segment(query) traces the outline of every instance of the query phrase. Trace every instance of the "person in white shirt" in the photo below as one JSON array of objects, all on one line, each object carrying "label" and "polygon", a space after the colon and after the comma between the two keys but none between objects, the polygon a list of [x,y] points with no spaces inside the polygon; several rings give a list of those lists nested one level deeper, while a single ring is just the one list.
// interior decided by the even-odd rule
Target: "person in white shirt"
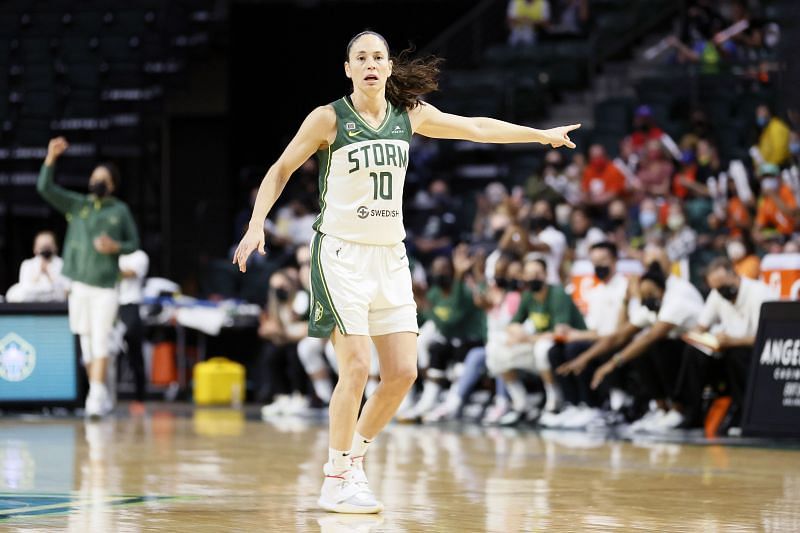
[{"label": "person in white shirt", "polygon": [[750,359],[755,341],[762,303],[778,299],[778,295],[763,282],[742,277],[736,274],[734,265],[726,257],[713,260],[706,271],[706,282],[711,290],[698,320],[696,331],[713,333],[717,340],[716,356],[710,356],[691,346],[684,351],[678,389],[679,407],[685,418],[685,424],[691,426],[701,425],[703,419],[702,398],[704,388],[718,377],[725,381],[739,414],[743,404]]},{"label": "person in white shirt", "polygon": [[526,261],[532,260],[538,257],[535,253],[541,254],[544,258],[547,265],[547,283],[557,285],[561,284],[560,268],[567,248],[567,241],[565,235],[554,227],[554,216],[552,206],[545,200],[539,200],[533,204],[530,222],[532,232],[529,248],[534,253],[527,256]]},{"label": "person in white shirt", "polygon": [[[698,290],[687,281],[672,275],[666,278],[664,273],[670,271],[670,262],[663,248],[651,247],[645,250],[644,263],[648,270],[637,283],[632,285],[627,312],[628,320],[613,333],[599,338],[590,348],[562,368],[562,372],[569,372],[578,375],[585,371],[589,362],[600,357],[607,359],[594,373],[590,387],[597,389],[608,378],[620,378],[619,373],[629,371],[624,368],[627,362],[636,360],[633,370],[638,376],[641,386],[634,394],[642,405],[646,405],[649,400],[655,400],[658,407],[632,426],[633,431],[649,431],[651,426],[666,416],[673,397],[681,359],[680,355],[685,345],[680,339],[681,335],[696,326],[698,317],[703,305],[703,299]],[[671,420],[676,417],[675,411],[669,411]]]},{"label": "person in white shirt", "polygon": [[70,280],[61,275],[63,261],[58,255],[58,249],[54,233],[50,231],[41,231],[35,237],[33,249],[34,257],[24,260],[20,266],[19,281],[9,289],[6,298],[8,302],[61,302],[66,301]]},{"label": "person in white shirt", "polygon": [[131,406],[131,414],[142,414],[144,410],[143,404],[146,392],[145,370],[142,349],[144,334],[144,329],[140,314],[140,305],[143,299],[143,284],[149,268],[149,257],[143,250],[137,250],[130,254],[120,255],[118,261],[122,278],[119,284],[119,319],[125,328],[124,338],[126,347],[125,353],[134,376],[135,388],[135,401]]},{"label": "person in white shirt", "polygon": [[544,413],[539,423],[548,427],[575,427],[584,426],[600,414],[598,410],[604,397],[591,389],[590,384],[591,376],[599,364],[596,360],[589,365],[589,371],[573,374],[569,369],[569,363],[587,350],[601,337],[613,334],[624,321],[626,316],[625,302],[628,289],[628,279],[616,270],[618,251],[616,245],[607,241],[593,244],[588,252],[599,283],[586,293],[585,297],[588,307],[585,320],[588,330],[576,330],[562,325],[556,327],[556,336],[562,339],[564,343],[558,343],[548,352],[551,368],[556,369],[556,379],[563,396],[566,407],[560,414]]}]

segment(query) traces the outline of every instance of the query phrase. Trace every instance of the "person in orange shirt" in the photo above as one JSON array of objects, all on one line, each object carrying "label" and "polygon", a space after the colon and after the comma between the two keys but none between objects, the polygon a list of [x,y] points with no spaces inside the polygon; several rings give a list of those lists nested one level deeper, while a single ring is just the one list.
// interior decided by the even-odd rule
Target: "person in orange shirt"
[{"label": "person in orange shirt", "polygon": [[726,253],[733,265],[737,275],[751,279],[758,279],[760,274],[760,259],[755,253],[753,241],[744,233],[741,237],[730,239],[726,245]]},{"label": "person in orange shirt", "polygon": [[779,176],[780,171],[777,165],[765,163],[760,166],[761,182],[761,196],[759,200],[755,226],[756,232],[760,235],[763,231],[772,229],[785,236],[790,236],[794,231],[797,220],[798,210],[797,202],[792,190],[787,184],[782,182]]},{"label": "person in orange shirt", "polygon": [[620,197],[626,191],[625,176],[608,157],[603,146],[599,144],[593,144],[589,150],[589,163],[584,170],[582,184],[582,188],[586,204],[595,207],[605,207],[615,198]]}]

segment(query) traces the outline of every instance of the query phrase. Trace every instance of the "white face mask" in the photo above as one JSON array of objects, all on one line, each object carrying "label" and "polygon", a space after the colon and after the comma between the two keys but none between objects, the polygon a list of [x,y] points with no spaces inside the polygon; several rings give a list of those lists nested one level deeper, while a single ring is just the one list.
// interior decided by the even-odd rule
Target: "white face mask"
[{"label": "white face mask", "polygon": [[670,230],[674,231],[681,228],[685,222],[683,215],[679,214],[670,214],[667,220],[667,225]]},{"label": "white face mask", "polygon": [[732,241],[727,244],[726,248],[727,254],[730,260],[735,262],[738,261],[744,257],[746,252],[745,246],[740,242],[736,241]]}]

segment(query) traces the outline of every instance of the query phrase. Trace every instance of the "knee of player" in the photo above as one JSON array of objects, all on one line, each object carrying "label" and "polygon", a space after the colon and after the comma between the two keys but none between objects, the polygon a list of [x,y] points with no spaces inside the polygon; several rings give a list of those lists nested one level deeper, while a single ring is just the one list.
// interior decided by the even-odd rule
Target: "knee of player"
[{"label": "knee of player", "polygon": [[418,372],[416,365],[412,364],[403,365],[395,369],[390,373],[382,375],[382,382],[387,386],[392,386],[397,388],[406,390],[410,388],[414,383],[417,380]]},{"label": "knee of player", "polygon": [[370,359],[368,353],[363,357],[353,357],[344,362],[340,362],[339,371],[339,381],[358,386],[363,386],[366,382],[369,376],[370,366]]}]

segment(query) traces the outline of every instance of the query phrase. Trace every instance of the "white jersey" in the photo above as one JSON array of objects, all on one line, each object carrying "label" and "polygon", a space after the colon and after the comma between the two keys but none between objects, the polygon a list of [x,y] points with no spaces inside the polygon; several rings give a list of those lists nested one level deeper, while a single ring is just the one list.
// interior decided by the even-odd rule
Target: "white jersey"
[{"label": "white jersey", "polygon": [[320,175],[320,214],[313,226],[316,231],[347,241],[375,245],[393,245],[403,241],[405,237],[402,208],[403,191],[412,131],[407,111],[395,108],[388,100],[386,115],[381,127],[373,128],[356,112],[348,95],[332,104],[337,116],[337,132],[335,141],[331,146],[318,152]]}]

